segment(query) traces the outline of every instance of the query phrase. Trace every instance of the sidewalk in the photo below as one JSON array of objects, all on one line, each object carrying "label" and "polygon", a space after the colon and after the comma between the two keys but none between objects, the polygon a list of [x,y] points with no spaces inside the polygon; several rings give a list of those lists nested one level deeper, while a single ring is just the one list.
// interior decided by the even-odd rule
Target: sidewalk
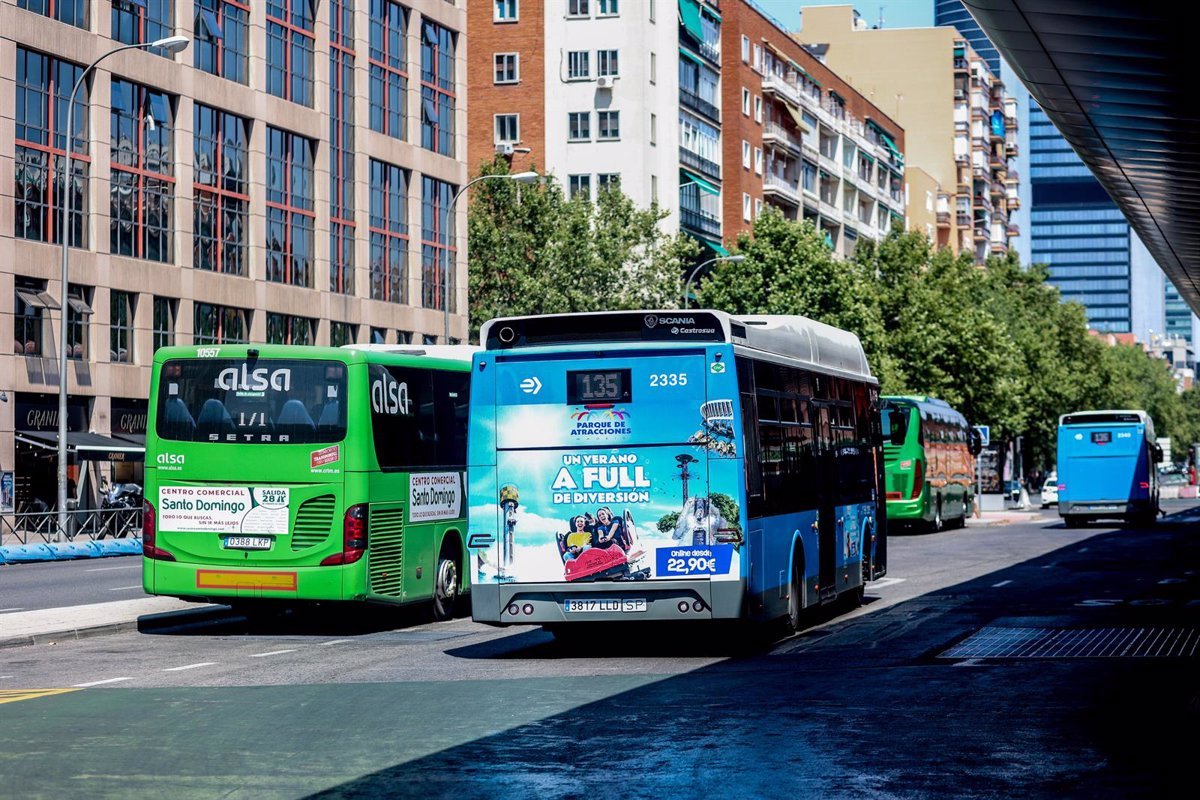
[{"label": "sidewalk", "polygon": [[227,611],[224,606],[202,605],[165,597],[149,597],[138,599],[0,614],[0,649],[127,631],[154,629],[199,622]]}]

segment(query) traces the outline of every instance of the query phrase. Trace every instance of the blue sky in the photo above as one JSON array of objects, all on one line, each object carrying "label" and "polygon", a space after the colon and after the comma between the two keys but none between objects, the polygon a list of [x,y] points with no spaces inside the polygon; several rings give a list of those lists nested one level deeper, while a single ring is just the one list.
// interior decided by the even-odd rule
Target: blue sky
[{"label": "blue sky", "polygon": [[822,5],[853,5],[870,24],[876,24],[882,7],[885,27],[891,28],[933,26],[933,0],[869,0],[865,3],[860,0],[753,0],[759,7],[787,27],[789,31],[797,29],[800,9],[805,6]]}]

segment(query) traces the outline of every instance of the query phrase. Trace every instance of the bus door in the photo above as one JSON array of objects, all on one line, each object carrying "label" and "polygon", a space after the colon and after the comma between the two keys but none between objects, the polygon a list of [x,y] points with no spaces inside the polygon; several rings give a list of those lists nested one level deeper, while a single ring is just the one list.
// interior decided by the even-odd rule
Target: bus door
[{"label": "bus door", "polygon": [[833,448],[833,435],[830,409],[828,405],[814,401],[812,405],[816,418],[816,452],[818,503],[818,568],[819,599],[822,603],[836,597],[837,553],[837,512],[835,500],[837,493],[836,467]]}]

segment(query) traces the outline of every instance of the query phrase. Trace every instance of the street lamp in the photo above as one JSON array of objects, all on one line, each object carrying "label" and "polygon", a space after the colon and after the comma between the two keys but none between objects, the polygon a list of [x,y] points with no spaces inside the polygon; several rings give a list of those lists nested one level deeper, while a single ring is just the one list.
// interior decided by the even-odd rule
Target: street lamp
[{"label": "street lamp", "polygon": [[690,302],[690,294],[692,282],[703,267],[719,262],[740,263],[744,261],[746,257],[743,255],[731,255],[729,256],[718,256],[703,262],[693,269],[686,281],[683,294],[684,308],[686,309]]},{"label": "street lamp", "polygon": [[[512,174],[496,174],[479,176],[463,185],[453,197],[447,211],[448,215],[454,213],[458,199],[473,185],[482,181],[491,180],[511,180],[521,184],[535,184],[542,178],[538,173],[531,171]],[[446,265],[444,277],[444,303],[445,307],[444,322],[444,344],[450,344],[451,314],[450,289],[450,268]],[[446,248],[444,252],[448,253],[450,248]]]},{"label": "street lamp", "polygon": [[[57,490],[58,497],[56,541],[62,541],[66,535],[67,467],[67,361],[69,261],[72,203],[72,178],[71,165],[74,143],[73,115],[77,92],[91,71],[103,60],[126,49],[161,48],[171,56],[185,49],[191,41],[187,36],[178,35],[144,43],[125,45],[106,52],[84,69],[72,88],[67,108],[66,129],[66,150],[64,166],[64,184],[65,197],[62,227],[60,348],[59,365],[59,413]],[[85,132],[85,137],[90,138],[90,133]]]}]

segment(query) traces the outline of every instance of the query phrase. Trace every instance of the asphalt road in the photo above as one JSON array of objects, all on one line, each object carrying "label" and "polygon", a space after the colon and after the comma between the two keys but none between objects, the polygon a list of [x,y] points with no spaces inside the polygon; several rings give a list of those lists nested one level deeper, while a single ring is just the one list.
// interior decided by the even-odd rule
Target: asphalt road
[{"label": "asphalt road", "polygon": [[[800,796],[907,798],[1192,796],[1191,769],[1200,705],[1196,676],[1200,643],[1200,508],[1172,502],[1174,516],[1150,530],[1099,527],[1067,531],[1060,523],[1016,524],[892,538],[890,576],[869,589],[865,608],[825,610],[803,634],[771,643],[703,625],[649,630],[600,630],[590,644],[566,646],[533,628],[490,629],[462,619],[440,625],[421,623],[419,613],[358,619],[351,626],[281,619],[256,626],[238,622],[169,635],[122,634],[0,651],[0,704],[0,735],[0,797],[437,797],[791,797]],[[22,689],[71,689],[75,691],[36,697]],[[981,628],[993,636],[991,650],[979,648]]]},{"label": "asphalt road", "polygon": [[116,557],[70,561],[15,564],[0,566],[0,620],[4,613],[79,605],[144,597],[141,581],[141,556],[121,556]]}]

